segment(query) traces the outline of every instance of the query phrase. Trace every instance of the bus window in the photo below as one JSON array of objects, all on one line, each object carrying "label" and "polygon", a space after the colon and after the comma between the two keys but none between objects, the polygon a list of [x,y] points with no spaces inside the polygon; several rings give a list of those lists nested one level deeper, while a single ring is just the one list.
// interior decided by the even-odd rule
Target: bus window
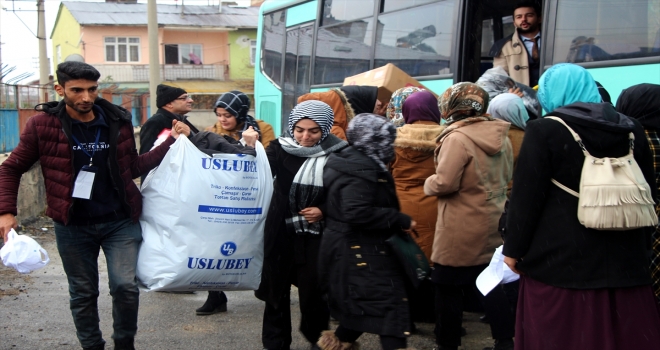
[{"label": "bus window", "polygon": [[[391,62],[411,76],[424,76],[444,74],[450,73],[449,67],[452,44],[452,38],[455,26],[454,20],[455,16],[454,11],[456,0],[446,0],[427,5],[415,7],[380,15],[378,21],[374,68],[380,67]],[[385,1],[386,7],[389,1]]]},{"label": "bus window", "polygon": [[415,6],[420,5],[427,3],[437,1],[435,0],[386,0],[383,7],[382,12],[388,12],[401,9],[408,8]]},{"label": "bus window", "polygon": [[[310,63],[311,62],[313,25],[306,25],[301,27],[296,27],[287,31],[286,54],[284,70],[282,115],[288,116],[297,102],[298,97],[308,92],[310,88],[309,81]],[[286,120],[283,120],[283,130],[286,129]]]},{"label": "bus window", "polygon": [[355,75],[369,70],[371,56],[372,54],[372,38],[371,27],[372,19],[365,19],[356,21],[345,23],[329,27],[322,27],[318,29],[315,57],[314,70],[314,84],[326,84],[343,82],[345,77]]},{"label": "bus window", "polygon": [[358,19],[364,17],[372,16],[374,11],[374,0],[324,0],[323,5],[321,26],[325,26],[347,21]]},{"label": "bus window", "polygon": [[559,0],[557,7],[556,31],[555,36],[553,58],[553,64],[564,62],[585,62],[611,60],[655,56],[660,56],[660,0]]},{"label": "bus window", "polygon": [[277,85],[281,85],[282,50],[285,31],[285,11],[281,11],[266,15],[263,19],[263,32],[262,36],[263,46],[261,64],[261,71],[267,76]]}]

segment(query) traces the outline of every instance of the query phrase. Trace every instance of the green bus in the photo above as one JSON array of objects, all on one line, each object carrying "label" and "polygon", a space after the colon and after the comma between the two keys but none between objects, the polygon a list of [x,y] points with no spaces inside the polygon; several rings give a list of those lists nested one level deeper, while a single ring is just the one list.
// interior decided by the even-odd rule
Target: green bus
[{"label": "green bus", "polygon": [[[513,33],[512,8],[519,0],[267,0],[261,5],[258,29],[255,69],[255,101],[256,117],[270,123],[278,135],[284,130],[289,113],[299,96],[311,91],[323,91],[343,84],[344,78],[392,63],[439,95],[452,84],[463,81],[476,81],[486,69],[491,68],[493,60],[488,54],[494,42]],[[660,0],[538,0],[542,13],[541,68],[546,69],[555,63],[572,62],[585,67],[609,92],[614,102],[623,88],[640,83],[660,83]]]}]

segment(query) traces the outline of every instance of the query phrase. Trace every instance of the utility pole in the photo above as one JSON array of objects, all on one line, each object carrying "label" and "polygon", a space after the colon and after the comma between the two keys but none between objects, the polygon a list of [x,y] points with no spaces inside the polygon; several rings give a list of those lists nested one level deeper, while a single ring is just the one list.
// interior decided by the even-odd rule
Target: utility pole
[{"label": "utility pole", "polygon": [[156,0],[148,0],[148,35],[149,57],[149,84],[150,98],[151,114],[155,113],[157,107],[156,100],[157,85],[161,82],[159,58],[159,54],[160,50],[158,42],[158,24]]},{"label": "utility pole", "polygon": [[[46,37],[45,15],[44,0],[37,0],[38,24],[38,28],[37,37],[39,41],[39,66],[40,76],[39,80],[41,88],[46,88],[49,83],[49,70],[47,54]],[[40,94],[40,102],[45,102],[46,94],[42,91]]]}]

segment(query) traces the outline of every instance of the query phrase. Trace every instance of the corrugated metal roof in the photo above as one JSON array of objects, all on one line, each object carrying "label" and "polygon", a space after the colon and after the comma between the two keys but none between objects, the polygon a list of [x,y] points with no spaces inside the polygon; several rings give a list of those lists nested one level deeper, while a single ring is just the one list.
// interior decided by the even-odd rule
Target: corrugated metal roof
[{"label": "corrugated metal roof", "polygon": [[[221,14],[217,6],[184,6],[183,17],[181,13],[181,6],[157,4],[157,9],[159,26],[222,28],[257,28],[259,8],[255,7],[240,8],[223,5]],[[147,26],[147,4],[129,4],[98,2],[74,2],[66,1],[61,4],[68,9],[79,24],[88,25]]]}]

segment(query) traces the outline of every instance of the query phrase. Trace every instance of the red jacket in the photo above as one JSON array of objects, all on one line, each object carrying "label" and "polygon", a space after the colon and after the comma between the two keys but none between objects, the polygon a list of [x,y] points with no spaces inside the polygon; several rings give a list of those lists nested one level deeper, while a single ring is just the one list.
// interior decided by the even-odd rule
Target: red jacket
[{"label": "red jacket", "polygon": [[[45,214],[55,220],[67,224],[70,220],[71,210],[73,203],[72,193],[75,176],[72,153],[71,128],[71,119],[67,116],[64,102],[43,104],[43,112],[30,118],[17,146],[7,159],[0,166],[0,214],[8,213],[17,214],[17,196],[21,175],[30,169],[36,161],[40,161],[45,184],[48,207]],[[132,179],[148,172],[159,164],[175,140],[171,137],[152,151],[138,156],[131,121],[131,115],[126,110],[107,101],[99,98],[94,103],[104,110],[109,129],[110,154],[108,160],[111,177],[119,193],[119,197],[125,212],[129,213],[134,222],[138,221],[142,207],[142,195]]]}]

